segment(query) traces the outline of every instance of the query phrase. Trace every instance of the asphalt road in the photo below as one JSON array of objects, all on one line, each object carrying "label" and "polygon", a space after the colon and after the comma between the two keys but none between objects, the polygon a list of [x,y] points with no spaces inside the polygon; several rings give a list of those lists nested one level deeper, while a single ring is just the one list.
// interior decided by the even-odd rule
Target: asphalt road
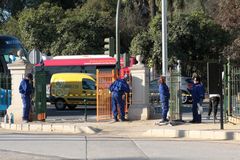
[{"label": "asphalt road", "polygon": [[[48,105],[47,108],[47,121],[74,121],[78,122],[79,121],[85,121],[85,110],[84,106],[78,106],[76,109],[72,110],[67,109],[65,110],[56,110],[55,106],[53,105]],[[96,106],[88,106],[88,108],[86,114],[87,121],[96,121]]]},{"label": "asphalt road", "polygon": [[[67,121],[74,122],[82,122],[86,120],[89,122],[95,122],[96,120],[96,106],[87,106],[88,110],[87,108],[86,117],[85,114],[85,106],[79,106],[74,110],[70,110],[68,109],[60,111],[61,110],[56,110],[54,105],[47,104],[47,117],[46,121],[51,122],[69,122]],[[192,118],[191,104],[183,104],[182,109],[182,115],[185,119],[182,120],[191,120]],[[161,112],[161,108],[159,104],[155,104],[155,112],[156,116],[151,117],[154,118],[160,118]],[[202,118],[205,122],[206,120],[208,108],[208,104],[206,102],[205,104],[203,104],[204,113],[203,113]],[[2,121],[2,117],[0,117],[0,121]],[[219,110],[218,112],[218,119],[219,117]]]},{"label": "asphalt road", "polygon": [[[74,110],[70,110],[68,109],[60,111],[55,109],[54,105],[48,105],[47,108],[47,121],[77,121],[75,122],[81,121],[85,121],[85,111],[84,106],[79,106]],[[96,106],[87,106],[87,121],[96,121]],[[182,111],[183,117],[187,117],[187,121],[188,120],[192,118],[191,104],[184,104],[182,108]],[[155,104],[154,106],[155,110],[156,118],[159,118],[161,114],[161,108],[159,104]],[[203,119],[205,118],[208,110],[208,105],[206,102],[203,106],[204,110]]]},{"label": "asphalt road", "polygon": [[121,137],[88,136],[68,135],[56,135],[20,134],[0,134],[0,155],[1,159],[8,160],[16,159],[21,160],[48,160],[79,159],[118,160],[145,160],[149,159],[154,160],[215,160],[213,159],[222,160],[238,160],[240,156],[239,147],[240,149],[240,144],[238,143],[215,142],[203,141],[193,141],[153,139],[133,139]]}]

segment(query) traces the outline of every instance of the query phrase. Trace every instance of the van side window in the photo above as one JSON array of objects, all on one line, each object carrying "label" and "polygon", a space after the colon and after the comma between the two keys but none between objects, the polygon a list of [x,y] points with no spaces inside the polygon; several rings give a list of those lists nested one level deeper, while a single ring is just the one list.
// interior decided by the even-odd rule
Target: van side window
[{"label": "van side window", "polygon": [[96,90],[95,82],[93,80],[87,79],[83,79],[82,81],[82,85],[83,89],[88,90]]}]

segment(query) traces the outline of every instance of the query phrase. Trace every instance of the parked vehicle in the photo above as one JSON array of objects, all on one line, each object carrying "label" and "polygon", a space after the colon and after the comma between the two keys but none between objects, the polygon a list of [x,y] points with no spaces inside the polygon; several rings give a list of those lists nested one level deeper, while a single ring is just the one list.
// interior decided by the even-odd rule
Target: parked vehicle
[{"label": "parked vehicle", "polygon": [[[192,84],[192,79],[189,77],[181,77],[181,83],[180,87],[182,94],[182,103],[185,104],[183,103],[188,103],[192,102],[192,97],[188,90],[186,89],[191,87],[193,83]],[[150,102],[157,103],[160,101],[159,93],[158,80],[159,79],[156,79],[151,81],[149,86],[150,88],[149,87],[150,93]]]},{"label": "parked vehicle", "polygon": [[189,91],[187,90],[191,88],[192,88],[193,82],[191,77],[181,77],[181,83],[180,88],[182,92],[182,103],[188,103],[192,102],[192,97]]},{"label": "parked vehicle", "polygon": [[11,90],[7,90],[2,88],[0,88],[0,98],[1,96],[0,101],[0,111],[2,115],[4,115],[7,109],[11,104]]},{"label": "parked vehicle", "polygon": [[187,91],[183,90],[181,90],[182,94],[182,102],[183,104],[190,103],[192,102],[192,98],[191,94]]},{"label": "parked vehicle", "polygon": [[192,88],[193,82],[192,78],[190,77],[181,77],[181,80],[180,85],[181,83],[180,88],[182,90],[188,92],[188,89]]},{"label": "parked vehicle", "polygon": [[8,68],[7,64],[12,63],[18,59],[19,59],[17,53],[20,49],[23,53],[24,58],[28,58],[28,54],[26,50],[23,46],[19,39],[18,39],[15,37],[7,35],[0,35],[0,88],[0,97],[1,95],[0,104],[0,111],[2,114],[3,115],[5,114],[8,107],[10,106],[11,102],[11,81],[10,72]]},{"label": "parked vehicle", "polygon": [[57,110],[64,110],[67,105],[69,109],[75,109],[78,104],[84,104],[86,99],[87,104],[96,104],[96,82],[94,78],[90,75],[83,73],[56,73],[52,75],[50,83],[50,102],[55,105],[55,106]]}]

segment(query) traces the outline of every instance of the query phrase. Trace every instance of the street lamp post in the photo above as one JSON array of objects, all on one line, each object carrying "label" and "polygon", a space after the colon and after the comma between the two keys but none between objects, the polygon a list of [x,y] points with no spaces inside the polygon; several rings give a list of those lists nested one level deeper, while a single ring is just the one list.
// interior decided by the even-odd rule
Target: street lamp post
[{"label": "street lamp post", "polygon": [[165,77],[167,75],[168,65],[168,60],[167,45],[167,4],[166,0],[162,0],[162,73]]},{"label": "street lamp post", "polygon": [[117,70],[120,70],[120,41],[119,26],[119,12],[120,8],[121,0],[118,0],[117,4],[116,17],[116,58],[117,64],[116,66]]}]

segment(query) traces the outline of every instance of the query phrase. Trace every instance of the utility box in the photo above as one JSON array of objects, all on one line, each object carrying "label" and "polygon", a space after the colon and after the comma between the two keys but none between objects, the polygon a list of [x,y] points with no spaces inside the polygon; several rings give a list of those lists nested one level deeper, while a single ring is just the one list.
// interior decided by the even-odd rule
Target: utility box
[{"label": "utility box", "polygon": [[35,72],[35,98],[34,102],[36,116],[37,120],[42,121],[44,121],[46,118],[46,76],[47,78],[46,73],[45,71],[39,71]]}]

